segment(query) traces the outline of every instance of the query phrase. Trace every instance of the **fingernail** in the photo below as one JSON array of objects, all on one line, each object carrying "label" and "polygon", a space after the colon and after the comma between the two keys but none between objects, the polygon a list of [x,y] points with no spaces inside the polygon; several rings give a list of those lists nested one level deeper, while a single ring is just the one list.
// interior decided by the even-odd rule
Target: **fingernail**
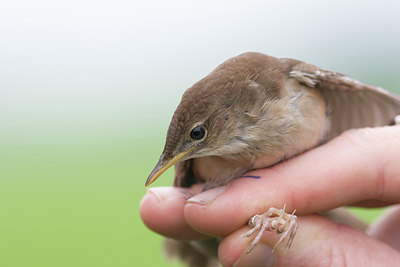
[{"label": "fingernail", "polygon": [[233,266],[236,267],[244,267],[248,266],[261,267],[261,266],[266,267],[273,266],[274,260],[274,255],[272,252],[272,248],[266,244],[262,243],[259,243],[249,254],[243,253],[235,263]]},{"label": "fingernail", "polygon": [[147,189],[147,192],[152,194],[157,198],[158,202],[160,202],[172,197],[176,197],[179,193],[180,196],[182,193],[183,192],[179,189],[174,187],[155,187]]},{"label": "fingernail", "polygon": [[191,198],[186,202],[190,203],[194,203],[204,205],[208,204],[214,200],[220,195],[227,190],[227,186],[220,186],[222,187],[217,187],[206,191],[196,195]]}]

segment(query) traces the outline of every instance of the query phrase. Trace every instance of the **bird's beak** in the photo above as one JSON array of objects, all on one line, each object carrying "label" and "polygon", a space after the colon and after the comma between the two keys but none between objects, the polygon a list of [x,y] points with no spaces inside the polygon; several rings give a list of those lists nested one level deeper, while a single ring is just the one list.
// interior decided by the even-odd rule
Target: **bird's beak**
[{"label": "bird's beak", "polygon": [[187,150],[177,155],[170,160],[164,159],[164,154],[162,154],[157,164],[154,168],[153,170],[146,181],[145,185],[146,187],[153,183],[157,178],[169,168],[175,164],[182,158],[187,154],[192,151],[195,147],[192,147]]}]

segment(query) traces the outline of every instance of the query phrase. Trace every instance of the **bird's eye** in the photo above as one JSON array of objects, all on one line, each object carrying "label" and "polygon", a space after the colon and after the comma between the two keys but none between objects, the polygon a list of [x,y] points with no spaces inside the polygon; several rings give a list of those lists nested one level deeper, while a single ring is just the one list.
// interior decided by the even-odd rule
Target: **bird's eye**
[{"label": "bird's eye", "polygon": [[200,139],[204,138],[206,132],[204,128],[205,127],[201,125],[197,125],[199,126],[194,127],[190,133],[190,137],[195,140],[202,140]]}]

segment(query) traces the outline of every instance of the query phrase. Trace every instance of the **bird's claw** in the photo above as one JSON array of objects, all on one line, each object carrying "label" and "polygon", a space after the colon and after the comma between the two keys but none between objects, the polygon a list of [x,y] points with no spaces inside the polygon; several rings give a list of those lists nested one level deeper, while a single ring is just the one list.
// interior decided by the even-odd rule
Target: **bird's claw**
[{"label": "bird's claw", "polygon": [[258,231],[258,233],[251,243],[249,248],[246,252],[246,254],[250,253],[259,242],[262,236],[265,231],[276,231],[277,235],[282,234],[279,240],[274,246],[273,250],[284,240],[288,237],[286,248],[287,251],[292,243],[298,227],[297,218],[296,214],[294,216],[295,210],[292,214],[285,213],[286,203],[282,209],[277,209],[272,207],[266,212],[260,215],[256,215],[251,218],[248,223],[251,228],[248,232],[242,235],[244,237],[249,237]]}]

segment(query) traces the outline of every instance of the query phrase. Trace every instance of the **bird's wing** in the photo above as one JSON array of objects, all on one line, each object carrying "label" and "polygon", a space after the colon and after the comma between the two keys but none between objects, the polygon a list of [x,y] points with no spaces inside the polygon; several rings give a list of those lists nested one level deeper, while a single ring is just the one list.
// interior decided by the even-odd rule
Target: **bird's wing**
[{"label": "bird's wing", "polygon": [[336,72],[324,70],[312,65],[304,63],[301,63],[294,66],[289,76],[296,79],[301,83],[320,90],[327,103],[329,115],[331,119],[331,130],[327,138],[328,141],[348,129],[353,128],[372,127],[388,125],[393,122],[396,115],[400,114],[400,97],[392,94],[381,88],[360,82],[352,78]]}]

